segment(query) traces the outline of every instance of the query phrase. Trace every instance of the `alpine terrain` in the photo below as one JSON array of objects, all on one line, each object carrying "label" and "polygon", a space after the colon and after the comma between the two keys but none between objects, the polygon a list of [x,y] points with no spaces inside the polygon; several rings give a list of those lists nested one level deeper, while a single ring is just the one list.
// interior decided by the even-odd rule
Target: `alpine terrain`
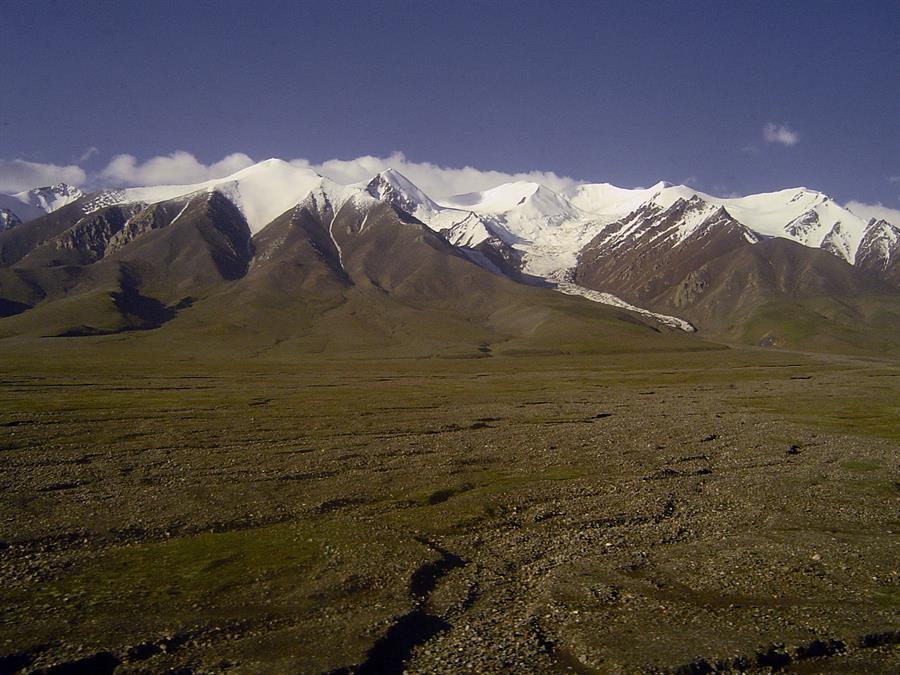
[{"label": "alpine terrain", "polygon": [[271,158],[215,181],[92,191],[56,184],[0,198],[0,602],[0,673],[525,673],[898,672],[898,523],[900,372],[900,224],[862,219],[824,194],[803,188],[725,199],[663,182],[641,190],[585,183],[560,192],[534,182],[511,182],[470,194],[431,196],[393,169],[346,186],[303,166]]},{"label": "alpine terrain", "polygon": [[[438,343],[481,327],[477,344],[563,329],[576,341],[576,323],[550,321],[559,311],[570,317],[619,318],[622,329],[639,324],[658,330],[660,326],[719,340],[776,347],[890,352],[897,347],[900,228],[883,220],[864,220],[820,192],[799,188],[738,198],[717,198],[686,187],[660,183],[650,188],[629,190],[606,184],[579,184],[563,195],[535,182],[506,183],[483,192],[432,199],[397,171],[387,170],[360,184],[343,186],[306,168],[272,159],[204,184],[102,190],[88,194],[62,184],[3,197],[4,229],[0,236],[0,307],[9,320],[0,325],[0,333],[83,334],[156,327],[178,316],[181,328],[198,328],[207,312],[224,313],[252,334],[266,313],[269,334],[308,335],[326,329],[317,318],[336,303],[360,320],[351,305],[364,295],[366,312],[386,302],[388,314],[378,313],[378,328],[341,332],[341,339],[362,335],[403,342],[404,331],[428,332],[423,321],[409,321],[411,308],[438,311],[442,320],[459,319],[453,330],[437,330]],[[631,314],[586,307],[540,288],[619,308]],[[305,305],[304,319],[274,309],[284,302]]]}]

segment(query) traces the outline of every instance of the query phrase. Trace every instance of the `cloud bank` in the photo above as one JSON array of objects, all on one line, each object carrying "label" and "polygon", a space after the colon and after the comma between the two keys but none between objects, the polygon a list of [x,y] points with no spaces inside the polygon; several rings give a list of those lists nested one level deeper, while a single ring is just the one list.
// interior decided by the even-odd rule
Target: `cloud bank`
[{"label": "cloud bank", "polygon": [[777,125],[770,122],[763,127],[763,138],[766,143],[775,143],[787,146],[795,146],[799,141],[799,135],[786,125]]},{"label": "cloud bank", "polygon": [[[64,166],[31,162],[19,159],[9,160],[0,159],[0,193],[14,193],[34,187],[63,182],[83,186],[133,186],[198,183],[228,176],[255,163],[253,159],[244,153],[232,153],[215,162],[204,164],[188,151],[178,151],[140,162],[131,154],[117,154],[100,172],[89,174],[77,165]],[[402,152],[395,152],[385,157],[366,155],[351,159],[331,159],[316,164],[302,158],[291,160],[292,164],[309,168],[342,184],[365,182],[381,171],[391,167],[403,174],[430,196],[439,200],[453,195],[484,190],[513,181],[537,182],[559,192],[567,192],[579,183],[575,179],[552,172],[535,171],[514,173],[479,169],[469,166],[458,168],[444,167],[433,163],[409,161]],[[900,210],[887,207],[880,203],[872,204],[851,200],[844,206],[864,219],[879,218],[900,227]],[[792,145],[798,141],[797,134],[786,127],[769,124],[763,131],[776,140],[766,141]],[[888,176],[888,182],[899,182],[900,177]],[[91,156],[97,153],[93,147],[85,154]]]},{"label": "cloud bank", "polygon": [[850,201],[843,206],[858,216],[867,220],[874,218],[885,220],[895,226],[900,227],[900,210],[887,207],[879,203],[871,204],[855,201]]},{"label": "cloud bank", "polygon": [[490,170],[483,170],[468,166],[461,168],[447,168],[428,162],[411,162],[400,152],[395,152],[387,157],[364,156],[348,160],[332,159],[319,164],[310,165],[314,170],[340,183],[344,184],[364,181],[381,171],[392,168],[406,176],[427,194],[438,199],[453,195],[486,190],[501,184],[516,181],[538,182],[557,191],[565,191],[578,183],[574,179],[551,172],[536,171],[512,173]]},{"label": "cloud bank", "polygon": [[63,182],[76,185],[83,184],[87,178],[86,172],[81,168],[75,165],[62,166],[58,165],[32,162],[18,159],[8,160],[0,159],[0,193],[15,193],[29,189],[36,186],[43,186]]},{"label": "cloud bank", "polygon": [[228,155],[219,161],[208,165],[203,164],[193,155],[185,151],[177,151],[168,155],[154,157],[140,164],[133,155],[125,154],[116,155],[99,174],[100,179],[120,185],[139,185],[192,184],[227,176],[254,164],[253,160],[244,153],[235,153]]},{"label": "cloud bank", "polygon": [[[399,171],[429,195],[438,198],[464,193],[484,190],[506,182],[521,181],[539,182],[555,190],[565,190],[575,185],[576,180],[550,172],[537,171],[513,173],[477,169],[472,167],[450,168],[427,162],[411,162],[399,151],[385,157],[366,155],[351,159],[330,159],[318,164],[302,158],[290,160],[291,164],[307,167],[341,184],[355,183],[369,180],[376,174],[389,168]],[[126,154],[115,156],[99,174],[102,180],[120,185],[187,184],[225,177],[255,163],[250,157],[242,153],[235,153],[209,165],[203,164],[188,152],[178,151],[168,155],[155,157],[140,163],[134,156]]]}]

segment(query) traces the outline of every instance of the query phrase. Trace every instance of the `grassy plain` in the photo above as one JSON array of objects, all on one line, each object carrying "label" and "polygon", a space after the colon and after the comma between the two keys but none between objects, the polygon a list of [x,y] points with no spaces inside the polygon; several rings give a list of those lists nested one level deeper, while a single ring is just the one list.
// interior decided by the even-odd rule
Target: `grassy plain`
[{"label": "grassy plain", "polygon": [[146,332],[93,338],[4,341],[0,363],[0,673],[65,665],[91,672],[219,671],[250,672],[647,672],[720,666],[748,670],[896,672],[898,629],[900,366],[895,361],[714,347],[639,353],[611,348],[542,354],[483,349],[424,359],[340,354],[292,355],[286,348],[249,356],[198,343],[177,347]]}]

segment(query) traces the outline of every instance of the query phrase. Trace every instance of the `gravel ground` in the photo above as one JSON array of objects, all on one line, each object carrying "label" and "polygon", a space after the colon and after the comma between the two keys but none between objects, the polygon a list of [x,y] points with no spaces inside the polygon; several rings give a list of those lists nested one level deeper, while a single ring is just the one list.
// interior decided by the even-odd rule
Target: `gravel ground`
[{"label": "gravel ground", "polygon": [[508,358],[472,363],[291,369],[263,363],[235,373],[216,370],[123,372],[109,367],[66,374],[6,368],[0,388],[0,568],[0,672],[174,672],[445,673],[470,672],[596,673],[749,671],[898,672],[900,664],[897,420],[899,367],[889,363],[809,360],[731,363],[722,355],[697,357],[686,367]]}]

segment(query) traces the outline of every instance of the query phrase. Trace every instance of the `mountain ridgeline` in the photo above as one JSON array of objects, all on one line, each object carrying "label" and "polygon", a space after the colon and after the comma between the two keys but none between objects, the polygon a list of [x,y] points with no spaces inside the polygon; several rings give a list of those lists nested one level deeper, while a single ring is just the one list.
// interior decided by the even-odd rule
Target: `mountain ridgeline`
[{"label": "mountain ridgeline", "polygon": [[[702,338],[770,347],[895,353],[900,344],[900,229],[886,221],[864,221],[820,193],[802,189],[725,200],[663,182],[645,190],[625,190],[604,184],[580,185],[563,195],[536,183],[509,183],[486,191],[435,200],[393,169],[357,185],[342,186],[305,168],[270,159],[225,178],[194,185],[133,188],[86,194],[64,185],[3,197],[0,245],[0,337],[78,337],[154,329],[158,334],[189,336],[281,352],[375,351],[381,354],[489,355],[493,350],[617,350],[706,348]],[[696,328],[698,336],[671,329],[672,325]]]}]

